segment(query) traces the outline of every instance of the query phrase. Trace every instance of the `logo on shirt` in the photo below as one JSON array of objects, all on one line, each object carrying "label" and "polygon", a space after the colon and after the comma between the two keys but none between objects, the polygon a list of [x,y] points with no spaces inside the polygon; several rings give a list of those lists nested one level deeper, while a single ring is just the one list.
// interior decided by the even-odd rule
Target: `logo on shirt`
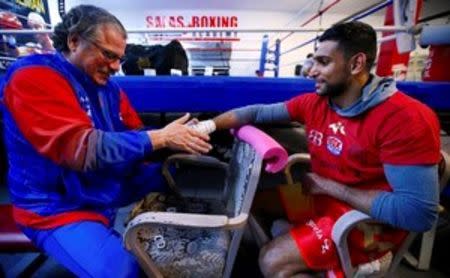
[{"label": "logo on shirt", "polygon": [[321,146],[322,145],[323,133],[320,132],[316,130],[312,129],[309,133],[308,136],[308,140],[313,144],[317,146]]},{"label": "logo on shirt", "polygon": [[332,154],[336,155],[336,156],[341,154],[343,147],[343,142],[339,139],[338,138],[333,136],[329,136],[328,138],[327,136],[327,148]]},{"label": "logo on shirt", "polygon": [[341,123],[343,122],[338,121],[338,122],[330,124],[329,127],[330,128],[331,128],[334,134],[336,134],[340,133],[342,135],[346,135],[345,130],[345,128],[343,124]]}]

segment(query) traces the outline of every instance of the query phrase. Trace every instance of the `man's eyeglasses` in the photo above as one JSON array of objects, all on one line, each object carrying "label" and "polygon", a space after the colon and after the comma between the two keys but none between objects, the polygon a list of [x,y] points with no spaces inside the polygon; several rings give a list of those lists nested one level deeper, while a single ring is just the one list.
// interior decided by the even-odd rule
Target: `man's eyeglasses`
[{"label": "man's eyeglasses", "polygon": [[112,63],[118,61],[119,61],[121,65],[125,60],[125,56],[120,56],[117,54],[101,46],[97,43],[94,41],[87,39],[84,38],[84,40],[93,45],[98,49],[99,49],[103,56],[108,62]]}]

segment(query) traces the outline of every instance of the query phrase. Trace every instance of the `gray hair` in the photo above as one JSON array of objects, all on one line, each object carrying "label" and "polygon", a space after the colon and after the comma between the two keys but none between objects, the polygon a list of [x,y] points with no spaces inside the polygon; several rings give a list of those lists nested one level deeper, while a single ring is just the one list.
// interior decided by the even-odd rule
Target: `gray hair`
[{"label": "gray hair", "polygon": [[68,52],[69,50],[67,43],[68,37],[72,35],[78,35],[86,39],[95,40],[98,27],[105,24],[114,24],[122,34],[125,39],[127,38],[126,30],[120,21],[113,15],[104,9],[91,5],[80,5],[72,8],[68,13],[64,15],[61,22],[55,26],[53,36],[52,34],[53,45],[56,50],[62,52]]}]

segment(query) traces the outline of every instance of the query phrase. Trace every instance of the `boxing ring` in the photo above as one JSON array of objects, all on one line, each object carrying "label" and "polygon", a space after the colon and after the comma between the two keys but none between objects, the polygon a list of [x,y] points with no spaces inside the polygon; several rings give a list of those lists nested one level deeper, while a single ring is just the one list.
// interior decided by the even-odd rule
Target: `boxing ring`
[{"label": "boxing ring", "polygon": [[[140,76],[134,77],[113,77],[129,96],[131,102],[138,112],[143,113],[188,112],[221,112],[241,106],[260,103],[269,103],[285,101],[294,96],[315,91],[314,81],[309,79],[295,78],[266,78],[244,77],[188,77],[170,76],[150,77]],[[397,83],[398,89],[426,104],[438,114],[442,129],[450,134],[450,82],[425,82],[406,81]]]},{"label": "boxing ring", "polygon": [[[221,112],[245,105],[260,103],[270,103],[284,101],[296,95],[315,91],[314,80],[295,78],[265,78],[243,77],[196,77],[162,76],[152,77],[138,76],[134,77],[126,76],[113,78],[126,92],[137,112]],[[398,82],[398,89],[425,103],[436,111],[450,111],[450,82]]]},{"label": "boxing ring", "polygon": [[[262,103],[271,103],[285,101],[297,95],[315,91],[315,84],[313,80],[297,78],[267,78],[245,77],[218,77],[160,76],[119,76],[113,78],[127,94],[132,104],[139,113],[189,112],[220,112],[247,105]],[[445,130],[450,131],[450,82],[423,82],[406,81],[397,83],[397,88],[431,107],[440,117],[442,126]],[[1,83],[4,76],[0,76]]]},{"label": "boxing ring", "polygon": [[[127,94],[132,104],[139,113],[189,112],[221,112],[246,105],[261,103],[269,103],[285,101],[297,95],[315,91],[314,81],[309,79],[295,78],[267,78],[245,77],[226,77],[218,76],[214,77],[164,76],[118,76],[113,78]],[[397,88],[431,107],[440,117],[442,128],[450,132],[450,82],[427,82],[403,81],[398,83]],[[0,76],[1,83],[4,76]]]}]

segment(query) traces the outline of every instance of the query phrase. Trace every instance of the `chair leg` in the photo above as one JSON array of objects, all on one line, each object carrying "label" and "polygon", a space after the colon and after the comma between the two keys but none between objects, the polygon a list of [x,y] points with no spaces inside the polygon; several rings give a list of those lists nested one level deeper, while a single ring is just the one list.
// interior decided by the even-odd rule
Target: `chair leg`
[{"label": "chair leg", "polygon": [[436,227],[437,225],[436,223],[431,230],[423,234],[422,238],[418,264],[417,268],[421,270],[428,270],[430,266],[432,253],[436,231]]},{"label": "chair leg", "polygon": [[255,239],[257,246],[260,248],[268,242],[270,241],[270,239],[265,232],[253,215],[250,215],[248,219],[248,227],[253,235]]},{"label": "chair leg", "polygon": [[419,270],[423,270],[425,271],[429,269],[431,261],[432,252],[436,231],[437,226],[437,222],[433,225],[432,229],[422,234],[419,256],[416,259],[410,252],[406,253],[404,257],[409,264]]}]

